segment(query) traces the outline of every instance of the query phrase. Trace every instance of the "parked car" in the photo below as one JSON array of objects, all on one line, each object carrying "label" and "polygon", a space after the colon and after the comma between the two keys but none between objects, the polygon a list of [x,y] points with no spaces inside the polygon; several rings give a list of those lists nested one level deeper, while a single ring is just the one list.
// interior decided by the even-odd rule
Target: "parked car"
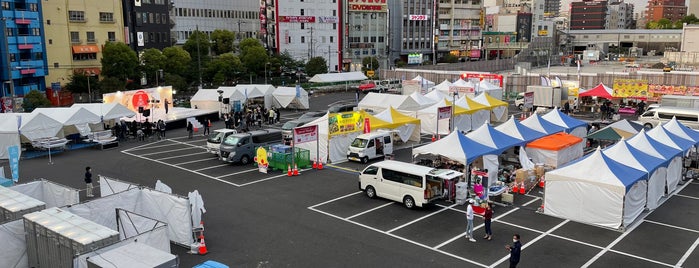
[{"label": "parked car", "polygon": [[354,111],[355,107],[357,107],[357,104],[353,102],[346,102],[344,103],[339,103],[331,104],[328,109],[329,114],[330,113],[334,113],[347,112]]},{"label": "parked car", "polygon": [[310,111],[312,112],[307,112],[302,115],[297,119],[295,120],[299,120],[314,119],[320,117],[321,117],[327,113],[324,111]]},{"label": "parked car", "polygon": [[294,128],[303,126],[304,125],[316,119],[317,118],[306,118],[304,119],[297,119],[288,121],[284,123],[281,129],[282,129],[282,133],[284,141],[285,144],[289,145],[293,137],[292,132]]}]

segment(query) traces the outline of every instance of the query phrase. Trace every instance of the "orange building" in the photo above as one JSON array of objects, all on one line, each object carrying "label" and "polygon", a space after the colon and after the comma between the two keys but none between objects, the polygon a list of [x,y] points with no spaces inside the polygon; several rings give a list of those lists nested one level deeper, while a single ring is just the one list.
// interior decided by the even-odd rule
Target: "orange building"
[{"label": "orange building", "polygon": [[647,22],[653,21],[657,21],[663,18],[666,18],[673,22],[681,19],[687,15],[687,7],[685,4],[685,0],[649,0],[646,9],[645,17]]}]

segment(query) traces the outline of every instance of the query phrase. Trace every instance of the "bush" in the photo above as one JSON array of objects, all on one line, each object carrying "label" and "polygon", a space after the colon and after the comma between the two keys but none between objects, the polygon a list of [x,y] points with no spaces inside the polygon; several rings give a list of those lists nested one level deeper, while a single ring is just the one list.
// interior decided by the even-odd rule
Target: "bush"
[{"label": "bush", "polygon": [[665,64],[664,64],[660,62],[656,63],[651,66],[651,68],[656,69],[661,69],[665,67]]}]

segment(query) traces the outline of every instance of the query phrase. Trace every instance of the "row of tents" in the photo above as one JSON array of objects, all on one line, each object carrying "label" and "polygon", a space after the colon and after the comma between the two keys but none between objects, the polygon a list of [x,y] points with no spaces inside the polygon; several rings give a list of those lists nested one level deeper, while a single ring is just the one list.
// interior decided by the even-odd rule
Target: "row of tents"
[{"label": "row of tents", "polygon": [[250,84],[248,85],[238,85],[234,87],[220,87],[217,89],[201,89],[197,91],[190,101],[191,107],[199,109],[215,111],[220,111],[224,99],[227,99],[230,104],[237,102],[244,104],[250,100],[259,100],[268,109],[274,107],[297,109],[309,109],[309,105],[308,92],[299,86],[293,87],[276,87],[266,84]]},{"label": "row of tents", "polygon": [[103,124],[113,125],[115,121],[125,117],[131,117],[136,114],[121,104],[115,103],[106,104],[100,103],[80,103],[70,107],[48,108],[38,108],[29,113],[8,113],[0,114],[0,159],[8,159],[8,147],[47,138],[58,137],[64,137],[74,134],[78,134],[85,136],[94,131],[103,130]]}]

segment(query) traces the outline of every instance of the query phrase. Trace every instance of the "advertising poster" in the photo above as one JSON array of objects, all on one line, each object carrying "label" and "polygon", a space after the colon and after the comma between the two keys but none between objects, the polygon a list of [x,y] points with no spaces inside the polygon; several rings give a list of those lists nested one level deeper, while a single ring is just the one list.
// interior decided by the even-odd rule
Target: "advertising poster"
[{"label": "advertising poster", "polygon": [[[144,107],[144,109],[150,109],[151,107],[155,109],[164,109],[164,102],[166,98],[172,104],[172,86],[165,86],[163,87],[151,88],[112,93],[103,94],[104,103],[110,103],[115,102],[123,105],[134,112],[138,113],[138,107]],[[156,103],[151,103],[151,100],[156,100]]]},{"label": "advertising poster", "polygon": [[452,107],[450,106],[447,106],[443,107],[438,107],[438,120],[445,119],[447,119],[451,117]]},{"label": "advertising poster", "polygon": [[329,126],[329,135],[339,135],[351,133],[363,130],[364,116],[359,112],[347,112],[345,113],[340,113],[331,115],[328,120]]},{"label": "advertising poster", "polygon": [[648,80],[644,79],[615,79],[613,83],[613,96],[616,97],[626,98],[629,97],[638,97],[643,98],[650,97],[648,89]]},{"label": "advertising poster", "polygon": [[317,141],[318,139],[318,127],[317,125],[313,125],[311,126],[307,126],[294,128],[294,144],[299,144],[309,142]]}]

